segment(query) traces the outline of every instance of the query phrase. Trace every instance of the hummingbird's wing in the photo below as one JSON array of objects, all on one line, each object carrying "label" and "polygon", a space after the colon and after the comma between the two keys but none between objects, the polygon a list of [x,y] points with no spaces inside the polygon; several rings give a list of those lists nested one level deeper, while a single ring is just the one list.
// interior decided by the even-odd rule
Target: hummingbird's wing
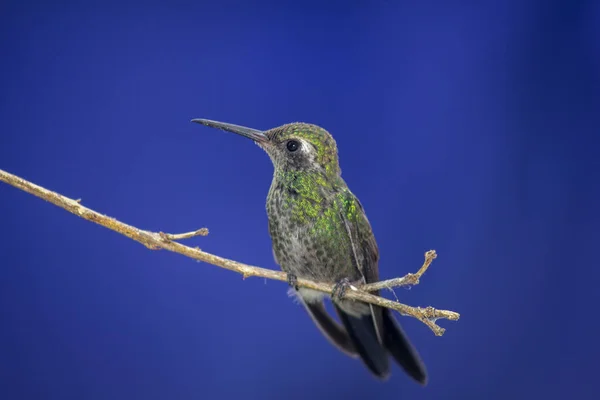
[{"label": "hummingbird's wing", "polygon": [[372,229],[362,205],[356,196],[347,188],[339,195],[342,201],[341,216],[343,220],[353,248],[353,252],[357,268],[361,273],[367,283],[377,282],[379,279],[378,267],[379,255],[379,251]]},{"label": "hummingbird's wing", "polygon": [[[364,279],[365,283],[371,283],[379,281],[378,263],[379,259],[379,250],[372,229],[362,205],[356,196],[346,187],[340,194],[341,204],[341,216],[351,243],[352,251],[356,267]],[[380,310],[371,305],[372,314],[374,319],[375,327],[379,341],[383,342],[382,332],[383,328],[383,319]],[[377,291],[372,294],[378,295]]]},{"label": "hummingbird's wing", "polygon": [[[342,193],[342,218],[351,241],[355,262],[366,283],[373,283],[379,280],[378,266],[379,252],[372,229],[365,212],[359,200],[351,193],[349,189],[345,189]],[[372,321],[379,341],[393,357],[413,379],[424,385],[427,380],[427,373],[424,365],[419,355],[400,326],[394,318],[390,310],[370,304]],[[378,295],[379,291],[371,293]],[[338,313],[342,310],[337,308]],[[351,337],[353,332],[349,331]]]}]

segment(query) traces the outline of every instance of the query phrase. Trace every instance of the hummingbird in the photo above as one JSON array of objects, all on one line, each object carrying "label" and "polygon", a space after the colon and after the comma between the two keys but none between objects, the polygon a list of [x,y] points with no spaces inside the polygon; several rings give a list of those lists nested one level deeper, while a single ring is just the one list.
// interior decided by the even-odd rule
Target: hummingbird
[{"label": "hummingbird", "polygon": [[[307,123],[290,123],[264,131],[227,123],[204,119],[193,119],[192,122],[238,134],[252,140],[268,154],[275,169],[266,202],[269,232],[275,261],[287,275],[291,291],[298,299],[322,334],[341,351],[354,358],[360,358],[371,373],[384,381],[390,376],[390,355],[412,379],[425,386],[427,380],[426,369],[418,353],[388,308],[343,298],[349,286],[379,281],[379,250],[369,221],[361,203],[342,178],[336,142],[330,133],[322,127]],[[334,285],[332,295],[297,286],[298,277]],[[328,313],[323,303],[326,298],[330,299],[341,324]]]}]

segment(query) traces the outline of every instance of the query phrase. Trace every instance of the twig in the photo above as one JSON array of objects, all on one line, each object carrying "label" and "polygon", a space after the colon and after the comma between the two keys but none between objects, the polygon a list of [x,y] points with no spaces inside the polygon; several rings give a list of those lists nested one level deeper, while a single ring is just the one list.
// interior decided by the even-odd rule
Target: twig
[{"label": "twig", "polygon": [[[80,204],[80,200],[75,200],[46,189],[0,169],[0,180],[33,195],[43,199],[80,217],[98,224],[133,239],[151,249],[164,249],[226,269],[242,274],[243,278],[252,277],[260,277],[287,282],[287,273],[248,265],[224,258],[190,247],[181,244],[174,241],[195,236],[205,235],[209,232],[204,228],[196,231],[182,234],[166,234],[161,232],[157,233],[140,229],[99,213]],[[416,274],[409,274],[405,277],[369,284],[358,288],[354,287],[345,292],[344,297],[377,305],[398,311],[401,315],[410,316],[419,320],[429,327],[437,336],[441,336],[445,330],[436,324],[437,319],[459,320],[460,315],[456,312],[445,310],[439,310],[432,307],[413,307],[368,293],[364,290],[373,291],[378,289],[418,283],[419,279],[436,256],[435,251],[428,251],[426,255],[426,261]],[[333,285],[299,278],[296,285],[331,294],[333,289]]]},{"label": "twig", "polygon": [[369,292],[385,289],[390,289],[394,287],[406,286],[419,284],[419,281],[421,277],[427,270],[434,259],[437,258],[437,254],[435,250],[430,250],[425,253],[425,260],[421,268],[415,274],[409,273],[403,277],[390,279],[388,280],[367,284],[360,286],[360,289],[364,291]]}]

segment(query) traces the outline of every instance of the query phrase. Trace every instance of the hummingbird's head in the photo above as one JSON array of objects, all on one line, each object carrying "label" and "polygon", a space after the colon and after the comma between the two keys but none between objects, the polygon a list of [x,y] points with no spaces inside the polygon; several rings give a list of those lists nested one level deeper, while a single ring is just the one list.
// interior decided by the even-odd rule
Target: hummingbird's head
[{"label": "hummingbird's head", "polygon": [[341,173],[339,165],[336,142],[326,130],[316,125],[304,123],[290,123],[265,131],[261,131],[237,125],[202,119],[192,119],[193,122],[235,133],[251,139],[268,153],[276,170],[287,171],[296,170],[310,172],[318,172],[328,176],[336,176]]}]

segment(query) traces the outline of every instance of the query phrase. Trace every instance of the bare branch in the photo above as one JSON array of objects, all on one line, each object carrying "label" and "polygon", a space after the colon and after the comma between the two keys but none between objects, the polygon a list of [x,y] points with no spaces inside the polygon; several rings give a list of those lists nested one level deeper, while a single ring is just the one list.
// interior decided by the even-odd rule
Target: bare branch
[{"label": "bare branch", "polygon": [[[204,236],[208,234],[206,227],[195,231],[182,234],[175,234],[157,233],[140,229],[99,213],[81,205],[81,199],[74,200],[44,188],[0,169],[0,180],[33,195],[43,199],[80,217],[105,227],[128,237],[144,245],[150,249],[163,249],[242,274],[243,278],[252,277],[258,277],[287,282],[287,273],[248,265],[214,255],[176,242],[175,240],[185,239],[197,236]],[[437,336],[441,336],[445,330],[436,324],[437,319],[459,320],[460,315],[456,312],[445,310],[439,310],[432,307],[413,307],[367,293],[378,289],[417,284],[422,276],[436,256],[435,251],[431,250],[425,254],[425,262],[416,274],[409,274],[403,277],[351,288],[343,294],[345,298],[361,301],[396,310],[402,315],[414,317],[429,327]],[[299,278],[296,285],[331,294],[333,290],[333,285]]]}]

